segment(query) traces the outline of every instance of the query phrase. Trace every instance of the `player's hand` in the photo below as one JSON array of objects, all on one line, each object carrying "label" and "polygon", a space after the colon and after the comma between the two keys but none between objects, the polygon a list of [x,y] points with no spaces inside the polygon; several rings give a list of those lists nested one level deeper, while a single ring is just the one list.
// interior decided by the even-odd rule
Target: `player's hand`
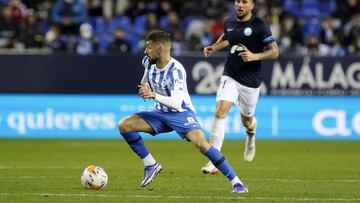
[{"label": "player's hand", "polygon": [[205,57],[208,57],[212,55],[215,51],[213,47],[214,46],[208,46],[204,48],[203,51]]},{"label": "player's hand", "polygon": [[259,59],[258,58],[257,55],[253,53],[244,46],[243,45],[244,51],[240,52],[239,55],[240,57],[241,55],[242,60],[245,62],[255,61]]},{"label": "player's hand", "polygon": [[154,99],[155,97],[155,93],[151,91],[151,89],[148,83],[146,83],[138,85],[139,89],[139,94],[144,100],[145,102],[146,100],[147,99]]}]

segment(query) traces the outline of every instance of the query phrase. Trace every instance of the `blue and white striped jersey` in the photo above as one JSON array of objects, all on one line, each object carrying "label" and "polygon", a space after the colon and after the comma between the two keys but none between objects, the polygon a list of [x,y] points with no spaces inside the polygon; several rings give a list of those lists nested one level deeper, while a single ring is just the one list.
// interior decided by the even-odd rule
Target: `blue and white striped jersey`
[{"label": "blue and white striped jersey", "polygon": [[149,64],[149,58],[146,56],[143,57],[142,63],[145,68],[144,76],[141,82],[142,83],[148,82],[151,88],[155,93],[168,97],[172,99],[177,102],[181,101],[181,106],[178,110],[167,106],[155,100],[154,109],[165,112],[181,112],[190,110],[196,112],[191,101],[190,96],[188,92],[186,80],[186,72],[182,64],[173,58],[169,62],[164,68],[158,69],[155,64]]}]

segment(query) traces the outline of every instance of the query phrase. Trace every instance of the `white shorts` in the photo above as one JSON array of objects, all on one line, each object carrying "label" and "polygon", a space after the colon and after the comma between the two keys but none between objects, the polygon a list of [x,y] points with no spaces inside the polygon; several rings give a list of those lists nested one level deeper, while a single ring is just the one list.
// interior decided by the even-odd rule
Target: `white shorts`
[{"label": "white shorts", "polygon": [[239,107],[241,114],[247,117],[252,117],[255,113],[256,105],[259,97],[260,91],[260,86],[257,88],[245,87],[247,86],[242,85],[235,80],[228,76],[221,76],[220,83],[217,91],[216,102],[220,101],[218,100],[223,100],[232,102],[239,105]]}]

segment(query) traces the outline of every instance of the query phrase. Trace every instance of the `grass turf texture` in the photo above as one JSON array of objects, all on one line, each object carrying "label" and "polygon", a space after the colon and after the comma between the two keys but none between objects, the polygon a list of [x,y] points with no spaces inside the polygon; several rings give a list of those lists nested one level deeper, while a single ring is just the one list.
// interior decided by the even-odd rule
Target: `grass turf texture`
[{"label": "grass turf texture", "polygon": [[[200,171],[201,166],[208,160],[194,148],[191,143],[181,140],[170,141],[158,140],[145,140],[154,157],[163,165],[164,169],[158,177],[146,188],[139,188],[143,175],[143,164],[123,140],[0,140],[0,202],[216,202],[353,202],[360,202],[360,142],[320,141],[257,141],[257,153],[253,163],[246,163],[243,158],[244,141],[226,141],[223,147],[224,154],[233,166],[242,180],[249,188],[249,193],[243,194],[231,194],[231,186],[227,179],[221,175],[203,175]],[[80,176],[84,168],[92,163],[104,167],[109,176],[109,183],[105,189],[100,191],[85,190],[80,183]]]}]

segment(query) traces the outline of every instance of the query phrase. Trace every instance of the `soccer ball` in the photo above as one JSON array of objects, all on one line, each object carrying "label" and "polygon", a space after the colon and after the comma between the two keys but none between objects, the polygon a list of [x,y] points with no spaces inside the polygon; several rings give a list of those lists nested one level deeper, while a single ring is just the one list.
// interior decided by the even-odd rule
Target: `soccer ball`
[{"label": "soccer ball", "polygon": [[86,167],[81,176],[81,182],[83,186],[87,189],[96,190],[102,189],[107,185],[108,181],[108,176],[104,169],[101,167],[93,165],[89,165],[91,166]]}]

